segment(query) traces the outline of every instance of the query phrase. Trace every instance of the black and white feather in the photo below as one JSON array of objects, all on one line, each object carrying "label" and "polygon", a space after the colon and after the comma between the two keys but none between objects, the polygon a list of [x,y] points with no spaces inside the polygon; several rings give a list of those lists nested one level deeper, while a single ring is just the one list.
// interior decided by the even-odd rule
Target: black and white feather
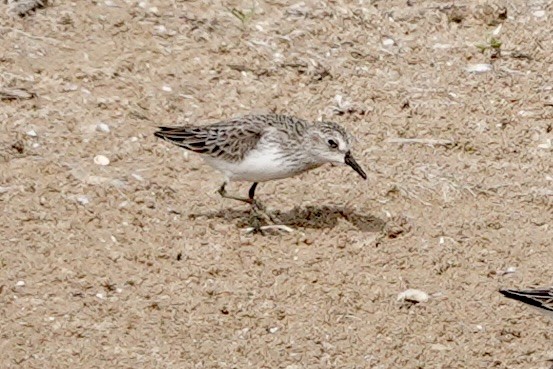
[{"label": "black and white feather", "polygon": [[506,297],[519,301],[528,305],[553,318],[553,287],[551,288],[541,288],[521,290],[509,289],[501,289],[499,292],[503,294]]}]

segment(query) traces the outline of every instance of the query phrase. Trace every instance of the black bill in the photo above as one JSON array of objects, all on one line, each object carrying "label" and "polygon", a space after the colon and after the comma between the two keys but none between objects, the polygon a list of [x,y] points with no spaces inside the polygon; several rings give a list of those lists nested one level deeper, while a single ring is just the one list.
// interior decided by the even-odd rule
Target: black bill
[{"label": "black bill", "polygon": [[366,180],[367,179],[367,175],[355,160],[352,155],[350,151],[348,151],[345,155],[345,163],[355,170],[362,178]]}]

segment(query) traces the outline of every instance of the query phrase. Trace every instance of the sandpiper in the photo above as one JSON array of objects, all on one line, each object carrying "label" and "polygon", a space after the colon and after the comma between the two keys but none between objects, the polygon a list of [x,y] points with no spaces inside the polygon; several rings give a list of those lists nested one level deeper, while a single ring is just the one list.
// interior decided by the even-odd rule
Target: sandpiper
[{"label": "sandpiper", "polygon": [[[252,210],[261,210],[260,204],[254,200],[255,191],[259,182],[288,178],[318,167],[326,163],[345,164],[354,169],[363,179],[367,178],[366,174],[353,157],[351,151],[351,136],[339,124],[332,122],[322,122],[311,124],[304,120],[292,116],[270,114],[266,115],[248,115],[218,122],[210,125],[200,126],[159,127],[159,131],[155,132],[155,136],[201,155],[210,166],[223,173],[225,180],[218,191],[222,197],[243,201],[252,205]],[[248,197],[241,197],[228,194],[225,187],[230,181],[245,181],[253,183],[249,190]]]}]

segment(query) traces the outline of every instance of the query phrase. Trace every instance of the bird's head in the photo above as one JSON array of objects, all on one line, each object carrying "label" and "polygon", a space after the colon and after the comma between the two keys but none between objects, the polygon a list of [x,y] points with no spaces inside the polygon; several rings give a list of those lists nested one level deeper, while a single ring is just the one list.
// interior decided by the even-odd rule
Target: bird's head
[{"label": "bird's head", "polygon": [[311,151],[318,161],[322,163],[344,164],[348,165],[356,171],[363,179],[368,178],[366,174],[353,157],[351,153],[351,144],[352,140],[343,127],[333,122],[320,122],[311,126],[308,134]]}]

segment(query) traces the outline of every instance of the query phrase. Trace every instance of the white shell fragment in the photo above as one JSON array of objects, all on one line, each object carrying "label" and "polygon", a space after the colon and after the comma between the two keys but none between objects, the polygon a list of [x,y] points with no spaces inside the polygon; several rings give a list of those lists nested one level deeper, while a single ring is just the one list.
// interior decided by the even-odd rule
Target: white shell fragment
[{"label": "white shell fragment", "polygon": [[516,273],[516,267],[511,266],[504,270],[501,270],[497,271],[497,274],[500,275],[506,275]]},{"label": "white shell fragment", "polygon": [[82,205],[86,205],[91,202],[90,201],[89,198],[85,195],[80,195],[76,197],[76,201],[80,204]]},{"label": "white shell fragment", "polygon": [[98,123],[96,127],[96,130],[100,132],[109,133],[110,131],[110,126],[102,122],[100,123]]},{"label": "white shell fragment", "polygon": [[27,284],[22,280],[21,280],[17,282],[16,285],[18,287],[23,287]]},{"label": "white shell fragment", "polygon": [[512,266],[511,266],[507,268],[505,272],[508,274],[514,273],[516,272],[516,268]]},{"label": "white shell fragment", "polygon": [[382,41],[383,46],[389,47],[387,46],[393,46],[394,44],[395,43],[393,39],[387,38]]},{"label": "white shell fragment", "polygon": [[163,34],[167,33],[167,28],[163,25],[156,25],[158,26],[154,26],[154,29],[157,34]]},{"label": "white shell fragment", "polygon": [[426,292],[420,290],[414,289],[408,289],[398,294],[397,300],[400,301],[406,301],[416,303],[428,302],[429,296]]},{"label": "white shell fragment", "polygon": [[551,139],[547,139],[546,142],[538,145],[538,148],[543,149],[551,149],[553,146],[552,140]]},{"label": "white shell fragment", "polygon": [[471,73],[483,73],[488,72],[492,70],[492,65],[490,64],[472,64],[474,65],[469,65],[465,70]]},{"label": "white shell fragment", "polygon": [[30,130],[26,132],[26,135],[30,137],[37,137],[38,135],[35,130]]},{"label": "white shell fragment", "polygon": [[106,156],[102,155],[96,155],[94,158],[94,163],[98,165],[105,166],[109,165],[110,163],[110,161]]}]

